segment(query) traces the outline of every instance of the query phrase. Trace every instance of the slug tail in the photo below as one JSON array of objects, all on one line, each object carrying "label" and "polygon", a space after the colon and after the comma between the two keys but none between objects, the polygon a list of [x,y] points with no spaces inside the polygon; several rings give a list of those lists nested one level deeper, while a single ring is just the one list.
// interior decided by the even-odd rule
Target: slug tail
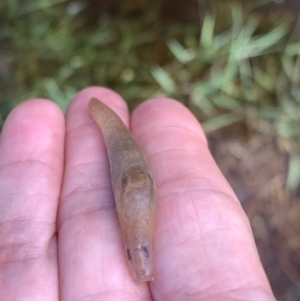
[{"label": "slug tail", "polygon": [[153,257],[152,246],[146,245],[148,246],[140,245],[135,248],[127,249],[127,257],[129,265],[132,275],[134,279],[137,283],[142,282],[150,281],[154,280],[153,271]]}]

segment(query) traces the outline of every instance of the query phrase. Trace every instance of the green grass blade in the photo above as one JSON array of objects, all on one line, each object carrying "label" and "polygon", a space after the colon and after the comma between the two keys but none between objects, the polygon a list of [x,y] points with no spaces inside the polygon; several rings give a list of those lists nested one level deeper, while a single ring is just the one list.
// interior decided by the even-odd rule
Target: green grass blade
[{"label": "green grass blade", "polygon": [[208,120],[202,123],[202,126],[206,134],[207,133],[208,133],[218,130],[242,120],[243,118],[243,116],[242,115],[238,115],[235,113],[229,113],[227,114],[221,115]]},{"label": "green grass blade", "polygon": [[204,48],[208,48],[211,47],[214,37],[215,18],[209,13],[206,13],[205,16],[202,26],[201,32],[200,43]]},{"label": "green grass blade", "polygon": [[297,188],[299,186],[300,180],[300,156],[295,154],[290,156],[288,170],[286,182],[286,186],[289,191],[294,192]]},{"label": "green grass blade", "polygon": [[189,49],[185,49],[177,40],[174,39],[169,41],[168,42],[167,44],[170,50],[178,61],[184,64],[192,60],[195,56],[195,54],[193,50]]},{"label": "green grass blade", "polygon": [[175,83],[168,73],[162,68],[158,66],[155,67],[151,69],[151,73],[156,81],[165,93],[171,94],[175,93],[176,89],[176,87]]}]

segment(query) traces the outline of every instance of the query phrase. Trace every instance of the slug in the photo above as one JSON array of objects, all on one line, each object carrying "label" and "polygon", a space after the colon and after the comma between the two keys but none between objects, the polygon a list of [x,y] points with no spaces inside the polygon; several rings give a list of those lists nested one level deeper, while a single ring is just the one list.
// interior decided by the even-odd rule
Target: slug
[{"label": "slug", "polygon": [[100,128],[106,145],[110,166],[111,182],[115,200],[118,217],[125,249],[125,255],[133,278],[137,283],[149,281],[153,281],[153,249],[152,244],[156,211],[156,190],[154,180],[145,156],[133,136],[115,112],[94,97],[89,101],[89,108],[91,115]]}]

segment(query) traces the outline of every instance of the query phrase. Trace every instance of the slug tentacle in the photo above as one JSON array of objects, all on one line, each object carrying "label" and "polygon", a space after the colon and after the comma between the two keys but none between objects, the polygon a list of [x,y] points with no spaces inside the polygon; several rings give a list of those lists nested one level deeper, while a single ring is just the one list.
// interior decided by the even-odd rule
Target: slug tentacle
[{"label": "slug tentacle", "polygon": [[152,243],[155,219],[156,208],[155,191],[155,183],[147,161],[141,149],[132,135],[117,115],[109,108],[97,99],[94,98],[89,101],[89,109],[94,119],[100,128],[102,132],[107,149],[110,165],[111,180],[124,244],[127,261],[133,277],[136,282],[150,281],[153,280],[153,258]]}]

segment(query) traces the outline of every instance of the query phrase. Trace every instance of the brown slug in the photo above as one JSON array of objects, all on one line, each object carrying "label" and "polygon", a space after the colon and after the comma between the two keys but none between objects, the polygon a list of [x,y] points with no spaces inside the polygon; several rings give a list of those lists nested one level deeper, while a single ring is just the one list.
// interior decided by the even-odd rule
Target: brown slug
[{"label": "brown slug", "polygon": [[97,99],[92,98],[89,103],[89,110],[95,121],[101,129],[106,146],[110,164],[111,181],[121,230],[125,249],[125,254],[133,277],[136,282],[143,282],[153,280],[153,249],[152,244],[155,221],[156,209],[156,190],[154,180],[145,156],[133,136],[115,112]]}]

